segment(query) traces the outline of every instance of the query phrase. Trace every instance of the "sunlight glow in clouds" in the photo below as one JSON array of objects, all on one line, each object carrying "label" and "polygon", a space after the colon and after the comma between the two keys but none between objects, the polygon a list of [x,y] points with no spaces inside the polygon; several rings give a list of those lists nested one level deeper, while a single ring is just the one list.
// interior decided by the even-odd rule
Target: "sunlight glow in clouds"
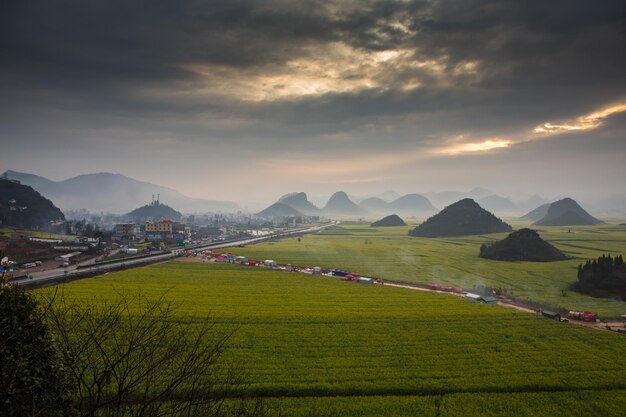
[{"label": "sunlight glow in clouds", "polygon": [[546,122],[534,128],[532,133],[543,135],[554,135],[574,131],[589,130],[597,128],[601,126],[605,122],[607,118],[616,113],[626,112],[626,104],[619,104],[608,107],[596,112],[581,116],[573,120],[558,123]]},{"label": "sunlight glow in clouds", "polygon": [[489,151],[494,149],[507,148],[514,143],[510,140],[499,138],[492,138],[494,139],[489,139],[479,142],[457,144],[442,148],[439,148],[436,153],[448,155],[457,155],[465,153],[476,153]]},{"label": "sunlight glow in clouds", "polygon": [[295,57],[282,65],[270,67],[237,69],[210,65],[190,64],[183,67],[198,76],[198,81],[189,85],[184,89],[184,93],[200,96],[207,95],[234,96],[247,101],[258,102],[321,95],[328,93],[349,93],[369,89],[409,91],[421,86],[424,78],[439,86],[452,85],[457,77],[468,76],[477,76],[480,63],[472,61],[463,62],[450,70],[447,65],[448,57],[444,55],[436,59],[420,59],[416,58],[414,49],[401,48],[381,51],[371,51],[361,50],[340,42],[332,42],[326,44],[311,46],[303,50],[301,56]]}]

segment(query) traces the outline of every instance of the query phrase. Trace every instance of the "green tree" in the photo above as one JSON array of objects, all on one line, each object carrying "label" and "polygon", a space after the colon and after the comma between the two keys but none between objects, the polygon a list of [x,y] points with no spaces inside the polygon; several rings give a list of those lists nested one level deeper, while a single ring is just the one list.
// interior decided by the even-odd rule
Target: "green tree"
[{"label": "green tree", "polygon": [[0,285],[0,416],[37,416],[73,416],[71,385],[62,359],[58,354],[43,317],[45,313],[32,296],[17,286],[9,285]]}]

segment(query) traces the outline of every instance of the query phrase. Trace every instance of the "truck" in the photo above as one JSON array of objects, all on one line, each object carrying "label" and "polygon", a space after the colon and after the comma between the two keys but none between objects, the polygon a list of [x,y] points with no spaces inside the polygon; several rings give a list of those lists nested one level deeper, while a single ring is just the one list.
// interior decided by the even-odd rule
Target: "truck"
[{"label": "truck", "polygon": [[589,311],[585,311],[581,312],[577,311],[569,311],[567,317],[571,319],[579,320],[584,321],[595,322],[597,319],[597,313],[596,313]]}]

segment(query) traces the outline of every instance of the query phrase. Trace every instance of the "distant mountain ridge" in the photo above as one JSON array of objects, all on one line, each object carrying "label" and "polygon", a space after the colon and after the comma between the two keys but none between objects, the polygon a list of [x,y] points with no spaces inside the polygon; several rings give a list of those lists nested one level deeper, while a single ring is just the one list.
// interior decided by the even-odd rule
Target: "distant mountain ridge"
[{"label": "distant mountain ridge", "polygon": [[388,210],[390,210],[388,202],[378,197],[370,197],[360,202],[360,206],[370,211],[379,213],[383,213]]},{"label": "distant mountain ridge", "polygon": [[466,198],[450,205],[409,232],[409,235],[421,237],[442,237],[471,235],[504,232],[509,232],[512,230],[511,226],[484,209],[472,199]]},{"label": "distant mountain ridge", "polygon": [[208,200],[187,197],[175,190],[165,187],[137,180],[120,174],[102,173],[80,175],[63,181],[53,181],[41,176],[8,170],[4,174],[8,178],[18,180],[24,184],[31,186],[37,191],[48,198],[61,208],[66,210],[84,208],[93,212],[126,213],[151,201],[153,196],[160,194],[161,201],[174,205],[184,212],[233,212],[238,210],[239,206],[233,202]]},{"label": "distant mountain ridge", "polygon": [[421,193],[426,197],[436,206],[441,207],[445,207],[464,198],[470,198],[476,200],[495,194],[490,190],[480,187],[476,187],[467,192],[452,191],[432,192]]},{"label": "distant mountain ridge", "polygon": [[428,198],[418,194],[413,193],[411,194],[407,194],[388,204],[390,208],[398,212],[405,213],[433,213],[437,211]]},{"label": "distant mountain ridge", "polygon": [[373,197],[363,200],[360,204],[360,206],[371,212],[383,214],[392,213],[399,213],[405,215],[433,214],[438,210],[431,203],[428,198],[416,193],[412,193],[399,197],[391,202],[387,202],[382,199],[377,197]]},{"label": "distant mountain ridge", "polygon": [[510,198],[501,196],[499,195],[494,194],[478,199],[477,203],[487,210],[492,212],[503,213],[513,213],[518,211],[518,207]]}]

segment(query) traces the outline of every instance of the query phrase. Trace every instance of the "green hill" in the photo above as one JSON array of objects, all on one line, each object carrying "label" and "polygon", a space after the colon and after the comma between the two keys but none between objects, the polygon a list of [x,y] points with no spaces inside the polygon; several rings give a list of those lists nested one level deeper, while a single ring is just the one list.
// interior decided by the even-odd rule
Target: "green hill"
[{"label": "green hill", "polygon": [[442,237],[472,235],[503,232],[510,232],[512,227],[481,207],[472,199],[466,198],[448,206],[436,215],[431,217],[411,231],[408,235],[422,237]]},{"label": "green hill", "polygon": [[5,178],[0,178],[0,219],[3,225],[30,229],[35,228],[44,228],[49,226],[50,222],[65,219],[63,213],[49,200],[29,186],[21,184],[17,181],[9,180]]},{"label": "green hill", "polygon": [[387,216],[382,219],[375,222],[371,224],[371,227],[383,227],[402,226],[406,226],[406,224],[398,215],[394,214]]},{"label": "green hill", "polygon": [[141,223],[147,220],[159,220],[166,219],[178,222],[183,215],[169,206],[155,202],[155,203],[143,206],[132,211],[124,216],[126,218],[135,222]]},{"label": "green hill", "polygon": [[504,239],[489,245],[483,244],[480,250],[480,257],[490,259],[505,261],[523,261],[544,262],[564,260],[569,258],[565,254],[541,238],[537,232],[527,228],[513,232]]},{"label": "green hill", "polygon": [[570,198],[566,198],[555,202],[550,205],[544,217],[534,223],[534,225],[543,226],[557,226],[580,225],[588,225],[601,224],[602,222],[589,214],[574,200]]}]

